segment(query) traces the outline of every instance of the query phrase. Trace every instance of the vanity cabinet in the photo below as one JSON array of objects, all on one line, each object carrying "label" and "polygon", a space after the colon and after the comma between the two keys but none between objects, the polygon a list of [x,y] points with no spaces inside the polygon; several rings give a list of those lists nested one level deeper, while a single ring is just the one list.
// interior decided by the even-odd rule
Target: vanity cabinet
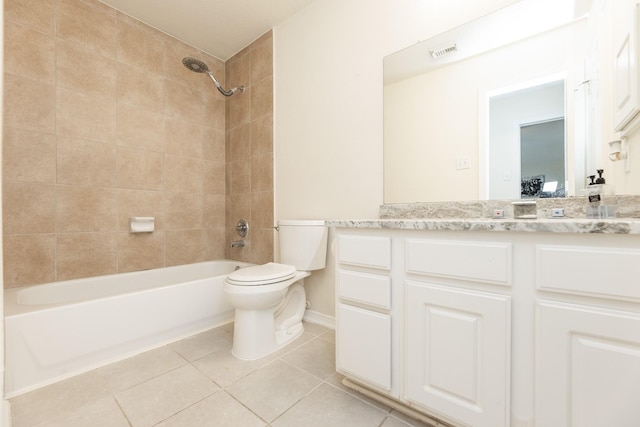
[{"label": "vanity cabinet", "polygon": [[412,410],[457,426],[561,427],[638,426],[640,411],[640,234],[625,235],[578,233],[507,232],[337,228],[336,311],[337,368],[345,377]]}]

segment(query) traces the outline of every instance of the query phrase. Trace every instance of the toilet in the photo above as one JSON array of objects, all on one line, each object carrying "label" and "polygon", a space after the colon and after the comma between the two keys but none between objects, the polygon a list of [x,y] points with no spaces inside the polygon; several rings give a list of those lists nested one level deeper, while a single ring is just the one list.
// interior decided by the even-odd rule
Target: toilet
[{"label": "toilet", "polygon": [[235,307],[235,319],[232,354],[241,360],[255,360],[276,351],[300,336],[304,330],[302,320],[306,307],[306,296],[302,279],[311,275],[311,271],[323,269],[326,263],[327,241],[328,230],[323,220],[280,220],[278,224],[281,263],[269,263],[240,269],[230,274],[225,280],[224,289],[231,305]]}]

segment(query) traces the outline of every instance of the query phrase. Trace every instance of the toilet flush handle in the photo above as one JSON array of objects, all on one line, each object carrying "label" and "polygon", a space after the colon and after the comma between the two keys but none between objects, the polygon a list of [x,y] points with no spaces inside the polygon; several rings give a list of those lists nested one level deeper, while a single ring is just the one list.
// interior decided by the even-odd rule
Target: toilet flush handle
[{"label": "toilet flush handle", "polygon": [[237,232],[240,237],[244,238],[246,237],[248,233],[249,227],[248,223],[246,219],[240,219],[235,227]]}]

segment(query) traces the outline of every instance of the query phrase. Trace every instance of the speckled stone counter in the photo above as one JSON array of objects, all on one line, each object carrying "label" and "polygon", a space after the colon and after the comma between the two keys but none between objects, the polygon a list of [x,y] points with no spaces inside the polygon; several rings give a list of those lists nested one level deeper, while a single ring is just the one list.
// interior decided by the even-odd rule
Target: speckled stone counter
[{"label": "speckled stone counter", "polygon": [[[362,220],[337,220],[327,221],[327,225],[334,227],[386,229],[471,231],[504,231],[527,232],[624,234],[640,234],[640,196],[605,196],[604,203],[616,207],[616,218],[604,219],[585,219],[587,203],[584,198],[576,197],[553,199],[536,199],[537,219],[513,219],[513,210],[512,201],[506,200],[446,202],[395,204],[381,205],[380,210],[380,219]],[[565,218],[551,218],[551,209],[564,208]],[[505,219],[492,219],[494,209],[504,209]]]},{"label": "speckled stone counter", "polygon": [[335,220],[327,221],[327,225],[332,227],[353,228],[387,229],[422,230],[477,231],[500,231],[533,232],[578,233],[625,234],[640,234],[640,219],[624,219],[620,218],[600,220],[580,219],[543,219],[525,220],[503,219],[460,219],[450,218],[448,219],[391,219],[357,220]]}]

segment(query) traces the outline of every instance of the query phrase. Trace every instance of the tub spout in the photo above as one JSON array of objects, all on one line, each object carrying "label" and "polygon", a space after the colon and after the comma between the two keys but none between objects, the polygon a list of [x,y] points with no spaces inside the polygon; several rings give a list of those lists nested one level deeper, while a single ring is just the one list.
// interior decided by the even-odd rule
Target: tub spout
[{"label": "tub spout", "polygon": [[231,247],[234,248],[239,247],[243,247],[245,246],[245,242],[246,241],[242,240],[231,241]]}]

